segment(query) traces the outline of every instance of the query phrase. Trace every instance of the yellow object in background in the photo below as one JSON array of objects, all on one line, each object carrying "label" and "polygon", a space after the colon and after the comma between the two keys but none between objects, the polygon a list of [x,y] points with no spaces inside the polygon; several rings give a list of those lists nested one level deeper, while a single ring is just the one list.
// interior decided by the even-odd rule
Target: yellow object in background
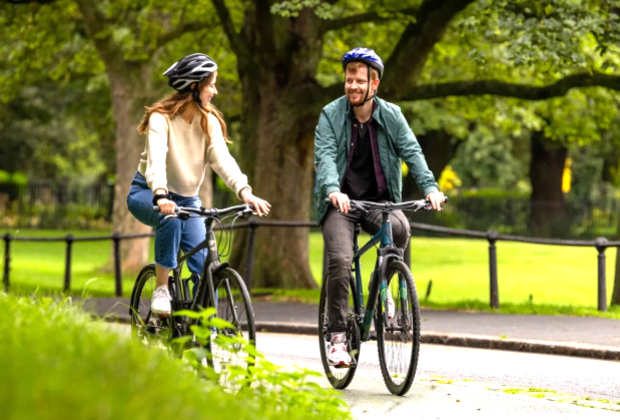
[{"label": "yellow object in background", "polygon": [[563,193],[567,193],[570,192],[571,188],[572,178],[572,173],[570,168],[572,164],[572,159],[568,157],[565,161],[565,165],[563,170],[562,183],[562,189]]},{"label": "yellow object in background", "polygon": [[462,182],[454,170],[449,165],[444,168],[438,181],[439,186],[439,190],[445,193],[449,192],[462,185]]},{"label": "yellow object in background", "polygon": [[409,170],[405,162],[403,161],[401,161],[402,172],[402,176],[405,177],[408,175],[409,171]]}]

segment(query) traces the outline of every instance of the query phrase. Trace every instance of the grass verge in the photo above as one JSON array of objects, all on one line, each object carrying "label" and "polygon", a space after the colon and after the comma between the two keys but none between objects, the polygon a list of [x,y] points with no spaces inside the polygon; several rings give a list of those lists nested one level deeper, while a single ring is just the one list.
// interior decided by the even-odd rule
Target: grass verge
[{"label": "grass verge", "polygon": [[170,359],[167,352],[146,347],[114,331],[102,322],[93,320],[69,302],[42,298],[35,300],[0,294],[0,305],[3,309],[3,315],[0,319],[0,360],[6,361],[0,372],[0,418],[4,420],[49,419],[132,419],[145,420],[198,418],[203,419],[287,419],[291,418],[324,419],[323,413],[310,410],[298,412],[273,398],[264,402],[258,398],[239,400],[239,396],[224,391],[210,382],[198,379],[195,372],[185,363]]}]

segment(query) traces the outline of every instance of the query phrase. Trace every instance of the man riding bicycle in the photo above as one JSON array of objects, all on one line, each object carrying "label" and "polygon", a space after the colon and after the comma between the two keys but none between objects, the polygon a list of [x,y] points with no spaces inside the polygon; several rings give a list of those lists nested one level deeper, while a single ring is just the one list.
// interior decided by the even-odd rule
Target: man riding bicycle
[{"label": "man riding bicycle", "polygon": [[[438,186],[418,143],[399,107],[380,99],[376,95],[384,70],[383,62],[373,50],[357,47],[342,56],[342,63],[345,74],[345,95],[323,107],[315,134],[315,160],[317,181],[315,198],[318,218],[321,225],[329,262],[328,305],[328,330],[331,335],[331,345],[327,353],[330,365],[346,367],[350,365],[351,359],[346,347],[347,313],[349,302],[349,283],[353,254],[352,246],[356,222],[360,223],[363,229],[374,235],[381,227],[381,213],[377,211],[364,212],[351,209],[349,199],[382,202],[402,202],[402,177],[401,160],[404,160],[420,188],[436,210],[440,210],[445,196],[438,191]],[[394,211],[390,216],[395,244],[400,248],[405,248],[409,237],[409,223],[402,211]],[[332,200],[333,208],[324,203],[326,196]]]}]

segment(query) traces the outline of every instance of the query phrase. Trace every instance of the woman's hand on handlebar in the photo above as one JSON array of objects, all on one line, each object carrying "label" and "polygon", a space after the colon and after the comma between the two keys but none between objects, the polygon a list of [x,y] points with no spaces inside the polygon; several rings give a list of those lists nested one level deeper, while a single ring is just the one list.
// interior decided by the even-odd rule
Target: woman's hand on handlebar
[{"label": "woman's hand on handlebar", "polygon": [[176,209],[176,204],[172,201],[164,198],[160,198],[162,199],[157,200],[157,205],[159,206],[159,210],[161,214],[167,215],[171,215],[175,213]]},{"label": "woman's hand on handlebar", "polygon": [[268,215],[270,211],[271,205],[266,201],[260,198],[253,195],[248,189],[244,189],[241,193],[241,196],[245,204],[251,204],[254,208],[255,212],[257,213],[259,217]]},{"label": "woman's hand on handlebar", "polygon": [[446,199],[445,195],[441,192],[430,192],[426,198],[430,201],[432,208],[437,211],[441,211],[442,209],[441,205],[446,201]]},{"label": "woman's hand on handlebar", "polygon": [[348,196],[340,192],[335,191],[335,192],[330,193],[328,197],[330,198],[334,207],[343,213],[348,213],[351,208],[351,204]]}]

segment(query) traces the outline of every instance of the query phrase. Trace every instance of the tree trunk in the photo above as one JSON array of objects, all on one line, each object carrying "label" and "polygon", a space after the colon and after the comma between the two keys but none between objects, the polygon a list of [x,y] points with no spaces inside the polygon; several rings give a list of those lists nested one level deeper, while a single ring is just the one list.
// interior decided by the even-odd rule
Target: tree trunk
[{"label": "tree trunk", "polygon": [[[141,75],[147,73],[144,69],[126,68],[130,66],[122,66],[123,72],[116,72],[108,69],[112,98],[113,109],[116,125],[116,182],[114,194],[113,217],[113,227],[115,232],[122,234],[150,233],[151,228],[139,222],[129,213],[126,203],[126,198],[131,181],[136,173],[141,153],[144,149],[144,137],[139,135],[136,128],[143,116],[148,87],[143,80],[150,79],[150,75],[143,79]],[[122,271],[135,272],[147,263],[150,239],[121,240]]]},{"label": "tree trunk", "polygon": [[566,233],[564,220],[566,211],[564,197],[562,190],[562,179],[565,162],[567,155],[567,148],[558,143],[554,143],[545,139],[543,132],[534,132],[531,136],[531,158],[529,175],[532,188],[530,200],[530,231],[538,236],[543,235],[559,236]]},{"label": "tree trunk", "polygon": [[[436,180],[438,180],[442,172],[454,157],[461,143],[444,131],[438,130],[432,130],[423,135],[416,136],[424,154],[430,170],[433,172]],[[412,176],[408,175],[403,180],[403,188],[402,193],[404,201],[420,198],[422,194]]]},{"label": "tree trunk", "polygon": [[[320,88],[316,83],[315,76],[322,49],[322,42],[318,30],[320,21],[310,9],[304,9],[296,19],[286,20],[274,17],[262,2],[255,21],[248,21],[245,32],[257,35],[249,37],[251,56],[237,61],[243,95],[241,147],[243,151],[241,167],[249,175],[254,194],[272,203],[269,221],[309,221],[313,182],[314,132],[320,111],[311,100]],[[251,287],[300,288],[317,288],[309,266],[309,228],[273,228],[261,227],[256,230],[254,258]],[[235,237],[235,247],[230,263],[245,274],[250,231],[246,230]],[[270,22],[278,29],[270,28]]]},{"label": "tree trunk", "polygon": [[[268,220],[299,221],[308,221],[313,187],[312,181],[314,128],[318,116],[303,118],[298,118],[290,113],[297,111],[295,104],[299,96],[289,91],[274,88],[262,90],[260,105],[256,105],[257,127],[256,134],[251,137],[258,147],[255,157],[252,185],[254,194],[269,201],[272,205],[272,210]],[[274,228],[261,227],[256,230],[255,255],[252,271],[252,287],[307,288],[317,288],[309,267],[308,228]],[[244,274],[246,268],[248,236],[249,230],[236,237],[235,252],[231,260],[233,265]]]}]

